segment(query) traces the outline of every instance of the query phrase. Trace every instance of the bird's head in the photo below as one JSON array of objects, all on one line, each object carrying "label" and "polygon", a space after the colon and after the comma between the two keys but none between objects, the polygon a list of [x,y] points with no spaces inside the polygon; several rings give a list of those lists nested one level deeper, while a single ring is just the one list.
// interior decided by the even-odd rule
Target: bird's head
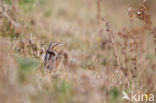
[{"label": "bird's head", "polygon": [[55,42],[51,42],[48,49],[49,52],[59,52],[61,47],[63,44],[61,43]]}]

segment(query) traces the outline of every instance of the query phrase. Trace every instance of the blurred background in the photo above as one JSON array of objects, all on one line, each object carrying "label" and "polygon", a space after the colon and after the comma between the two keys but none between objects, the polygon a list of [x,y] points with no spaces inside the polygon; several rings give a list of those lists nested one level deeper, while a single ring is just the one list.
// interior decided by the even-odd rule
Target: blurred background
[{"label": "blurred background", "polygon": [[[0,78],[0,103],[130,103],[133,101],[121,100],[123,90],[130,94],[131,92],[153,94],[156,96],[156,39],[156,27],[155,29],[156,21],[156,0],[147,0],[144,4],[142,0],[0,0]],[[64,44],[61,49],[68,54],[67,64],[60,63],[59,67],[48,73],[44,73],[44,56],[49,45],[53,40]]]}]

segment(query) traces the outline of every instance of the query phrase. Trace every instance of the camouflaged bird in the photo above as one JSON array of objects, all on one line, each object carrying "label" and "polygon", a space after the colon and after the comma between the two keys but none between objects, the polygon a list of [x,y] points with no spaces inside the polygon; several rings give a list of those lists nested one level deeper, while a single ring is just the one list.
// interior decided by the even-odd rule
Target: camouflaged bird
[{"label": "camouflaged bird", "polygon": [[51,70],[58,67],[58,66],[61,62],[63,58],[63,54],[60,49],[60,46],[62,46],[62,44],[57,42],[51,42],[49,46],[47,52],[46,50],[46,54],[44,60],[44,69],[47,70]]}]

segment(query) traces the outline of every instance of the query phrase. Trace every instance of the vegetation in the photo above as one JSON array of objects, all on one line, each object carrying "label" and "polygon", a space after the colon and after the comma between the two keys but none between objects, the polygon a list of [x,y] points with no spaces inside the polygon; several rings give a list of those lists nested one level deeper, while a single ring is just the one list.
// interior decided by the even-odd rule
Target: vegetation
[{"label": "vegetation", "polygon": [[[143,93],[156,95],[156,36],[155,7],[156,1],[148,0],[117,0],[119,1],[111,0],[35,0],[1,0],[0,3],[0,77],[0,103],[78,103],[130,103],[136,101],[122,100],[123,92],[124,90],[128,95],[132,92],[139,93]],[[45,65],[44,57],[50,43],[56,41],[63,44],[61,48],[64,56],[63,62],[59,61],[59,66],[48,72],[45,71],[44,63]]]}]

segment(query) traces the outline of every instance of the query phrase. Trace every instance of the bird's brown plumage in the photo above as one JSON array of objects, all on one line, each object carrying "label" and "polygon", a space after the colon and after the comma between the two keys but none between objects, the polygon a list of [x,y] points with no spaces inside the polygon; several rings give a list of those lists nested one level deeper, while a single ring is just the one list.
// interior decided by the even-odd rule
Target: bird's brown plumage
[{"label": "bird's brown plumage", "polygon": [[45,70],[51,70],[58,67],[58,66],[61,62],[63,57],[62,52],[60,50],[60,46],[63,44],[56,42],[51,42],[46,53],[44,60],[44,66]]}]

